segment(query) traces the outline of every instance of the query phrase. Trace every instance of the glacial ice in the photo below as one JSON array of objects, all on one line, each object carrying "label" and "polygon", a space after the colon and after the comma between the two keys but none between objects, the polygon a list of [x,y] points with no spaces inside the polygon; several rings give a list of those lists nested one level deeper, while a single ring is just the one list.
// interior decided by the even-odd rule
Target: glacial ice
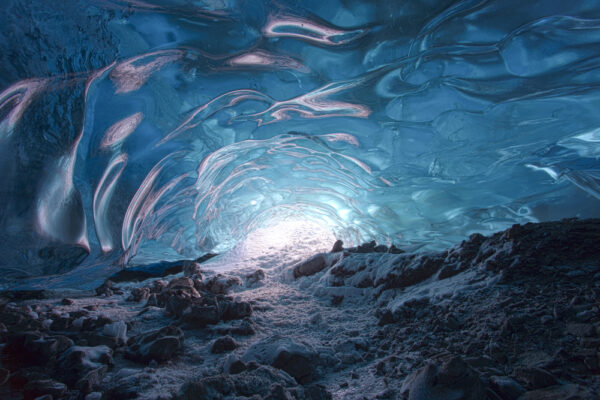
[{"label": "glacial ice", "polygon": [[279,0],[78,0],[59,2],[5,0],[2,4],[0,46],[0,279],[59,274],[80,266],[95,267],[197,257],[209,251],[227,252],[255,232],[291,220],[325,227],[349,246],[368,240],[410,248],[443,248],[475,232],[490,233],[517,223],[573,217],[600,217],[600,5],[596,0],[562,1],[471,0],[457,1]]}]

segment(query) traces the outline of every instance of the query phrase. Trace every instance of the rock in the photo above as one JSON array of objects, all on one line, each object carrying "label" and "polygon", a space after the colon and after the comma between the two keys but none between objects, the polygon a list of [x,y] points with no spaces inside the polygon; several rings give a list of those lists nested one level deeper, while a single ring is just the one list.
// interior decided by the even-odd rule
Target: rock
[{"label": "rock", "polygon": [[102,367],[105,365],[113,365],[112,353],[113,353],[109,346],[101,346],[90,347],[80,346],[73,346],[68,349],[60,356],[58,366],[59,374],[69,386],[73,385],[91,371]]},{"label": "rock", "polygon": [[99,296],[111,297],[114,294],[121,294],[123,293],[121,289],[117,288],[114,286],[114,282],[110,280],[106,280],[101,286],[96,289],[96,294]]},{"label": "rock", "polygon": [[74,300],[73,300],[69,298],[64,298],[61,300],[61,304],[64,305],[70,305],[74,304]]},{"label": "rock", "polygon": [[139,302],[147,299],[150,295],[150,288],[144,287],[140,288],[136,288],[132,289],[130,297],[126,300],[131,301]]},{"label": "rock", "polygon": [[534,367],[532,368],[519,367],[515,368],[514,375],[517,380],[524,382],[529,389],[539,389],[558,384],[557,378],[547,371],[543,369]]},{"label": "rock", "polygon": [[228,329],[229,333],[236,335],[248,336],[253,335],[257,332],[256,331],[255,324],[248,318],[243,319],[240,324],[236,326],[234,326]]},{"label": "rock", "polygon": [[242,282],[237,276],[229,276],[221,274],[216,275],[202,281],[198,281],[199,286],[199,290],[208,292],[217,295],[222,294],[226,294],[231,291],[233,287],[237,286],[241,286]]},{"label": "rock", "polygon": [[202,272],[200,263],[199,263],[195,261],[187,261],[183,263],[183,273],[185,277],[193,277],[201,280],[202,278]]},{"label": "rock", "polygon": [[232,374],[236,374],[246,370],[246,366],[244,362],[242,361],[236,356],[230,355],[226,360],[223,368],[226,373]]},{"label": "rock", "polygon": [[513,379],[509,377],[505,376],[492,376],[489,381],[490,383],[490,387],[499,395],[502,400],[515,400],[519,398],[524,392],[525,394],[525,389],[517,382]]},{"label": "rock", "polygon": [[327,267],[327,260],[323,254],[318,254],[313,256],[307,260],[300,263],[293,267],[293,273],[295,279],[305,276],[309,276],[317,273],[321,271]]},{"label": "rock", "polygon": [[246,318],[252,315],[252,307],[250,303],[242,301],[220,301],[221,309],[221,317],[224,321],[241,319]]},{"label": "rock", "polygon": [[48,361],[48,357],[43,354],[39,354],[35,351],[46,344],[42,338],[42,334],[38,331],[28,331],[26,332],[19,332],[13,333],[9,332],[6,337],[6,342],[0,350],[2,358],[2,365],[7,367],[13,371],[18,368],[44,364]]},{"label": "rock", "polygon": [[[157,298],[159,303],[164,305],[167,312],[177,317],[181,317],[186,309],[194,305],[198,305],[205,304],[209,299],[200,299],[200,296],[195,290],[192,292],[183,290],[169,291],[161,293],[160,298]],[[196,299],[199,299],[197,302]]]},{"label": "rock", "polygon": [[245,281],[245,285],[248,287],[252,287],[257,285],[260,281],[264,280],[265,276],[265,272],[261,269],[257,269],[257,270],[250,274],[246,275],[244,279]]},{"label": "rock", "polygon": [[315,384],[308,387],[305,394],[306,398],[312,400],[332,400],[332,395],[326,389],[323,385]]},{"label": "rock", "polygon": [[88,394],[87,394],[84,400],[102,400],[103,395],[102,394],[101,392],[93,392]]},{"label": "rock", "polygon": [[156,293],[151,293],[144,307],[159,307],[160,305],[158,298]]},{"label": "rock", "polygon": [[431,363],[424,367],[411,373],[404,381],[399,392],[409,400],[443,400],[450,399],[473,400],[485,399],[485,387],[483,383],[476,372],[458,356],[449,356],[441,364],[437,363]]},{"label": "rock", "polygon": [[140,335],[132,337],[128,340],[128,351],[124,354],[130,360],[142,363],[147,363],[153,360],[160,363],[171,359],[181,352],[183,347],[184,335],[182,331],[177,327],[172,325],[144,333]]},{"label": "rock", "polygon": [[101,383],[103,378],[108,370],[107,366],[104,365],[100,367],[92,370],[88,372],[81,378],[76,382],[75,387],[77,389],[82,393],[85,394],[91,393],[93,389],[97,387]]},{"label": "rock", "polygon": [[444,259],[440,256],[428,255],[418,255],[420,256],[409,255],[405,256],[399,255],[396,263],[396,267],[388,272],[377,277],[375,282],[375,286],[382,286],[382,289],[403,288],[417,284],[431,277],[441,268]]},{"label": "rock", "polygon": [[194,282],[193,280],[187,277],[180,277],[172,280],[168,283],[167,288],[170,289],[185,289],[192,290],[192,288],[195,292]]},{"label": "rock", "polygon": [[377,245],[376,241],[370,241],[372,242],[364,243],[362,244],[357,247],[348,249],[347,250],[352,253],[370,253],[374,252],[375,248]]},{"label": "rock", "polygon": [[67,390],[66,384],[49,379],[44,380],[37,380],[29,381],[24,387],[23,394],[24,400],[32,400],[45,395],[49,395],[57,399],[63,397]]},{"label": "rock", "polygon": [[211,353],[218,354],[228,352],[234,350],[239,346],[236,342],[232,337],[228,336],[224,336],[215,340],[211,348]]},{"label": "rock", "polygon": [[335,253],[343,251],[343,241],[338,239],[334,244],[330,252],[333,253]]},{"label": "rock", "polygon": [[304,384],[311,381],[314,378],[315,368],[318,361],[318,354],[308,345],[288,338],[284,338],[277,336],[272,336],[255,343],[247,350],[242,359],[245,363],[252,361],[273,366],[282,370],[294,377],[298,382]]},{"label": "rock", "polygon": [[590,390],[582,386],[574,384],[566,384],[564,385],[557,385],[546,388],[536,390],[527,392],[520,397],[519,400],[579,400],[577,399],[586,400],[598,399],[598,396]]},{"label": "rock", "polygon": [[[265,365],[257,365],[256,368],[251,368],[234,375],[222,374],[206,377],[199,380],[189,382],[185,384],[177,398],[179,400],[215,399],[243,397],[244,398],[255,396],[265,397],[271,395],[273,385],[279,385],[287,390],[294,389],[298,391],[302,391],[301,387],[297,387],[294,379],[284,372]],[[308,397],[302,396],[298,398],[311,399]]]},{"label": "rock", "polygon": [[221,313],[218,302],[214,299],[209,303],[192,304],[184,310],[181,316],[181,322],[182,322],[192,327],[201,328],[218,323],[221,317]]}]

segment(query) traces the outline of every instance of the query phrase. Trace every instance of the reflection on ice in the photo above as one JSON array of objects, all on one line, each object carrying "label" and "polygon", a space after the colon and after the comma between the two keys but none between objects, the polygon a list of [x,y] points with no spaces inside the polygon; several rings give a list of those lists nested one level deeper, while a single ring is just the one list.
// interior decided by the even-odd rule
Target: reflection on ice
[{"label": "reflection on ice", "polygon": [[0,61],[0,253],[0,277],[59,274],[84,262],[81,271],[106,265],[198,257],[208,251],[240,251],[252,243],[263,249],[315,236],[310,253],[340,237],[350,246],[369,239],[409,247],[443,248],[475,232],[490,233],[516,223],[571,217],[600,216],[599,156],[600,96],[600,8],[597,1],[443,1],[381,2],[224,0],[214,1],[105,0],[57,2],[7,0],[5,22],[12,33],[0,33],[7,56]]}]

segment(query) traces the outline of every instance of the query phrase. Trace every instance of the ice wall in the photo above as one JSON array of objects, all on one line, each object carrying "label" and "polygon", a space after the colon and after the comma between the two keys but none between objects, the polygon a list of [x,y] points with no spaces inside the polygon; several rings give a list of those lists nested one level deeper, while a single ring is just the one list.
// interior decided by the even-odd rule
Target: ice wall
[{"label": "ice wall", "polygon": [[80,264],[95,265],[198,256],[210,250],[224,251],[256,229],[290,219],[303,219],[326,227],[350,244],[372,239],[404,246],[444,247],[474,232],[488,233],[521,222],[600,215],[600,4],[596,1],[498,1],[224,0],[84,0],[57,2],[8,0],[2,3],[0,42],[0,273],[3,279],[65,272]]}]

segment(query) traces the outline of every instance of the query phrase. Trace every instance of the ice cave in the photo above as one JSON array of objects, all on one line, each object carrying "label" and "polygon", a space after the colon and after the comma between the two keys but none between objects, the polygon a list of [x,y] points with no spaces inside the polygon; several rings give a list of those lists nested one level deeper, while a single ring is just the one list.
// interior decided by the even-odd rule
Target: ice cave
[{"label": "ice cave", "polygon": [[0,22],[0,397],[10,399],[251,399],[600,399],[600,33],[599,0],[104,0],[2,0]]}]

